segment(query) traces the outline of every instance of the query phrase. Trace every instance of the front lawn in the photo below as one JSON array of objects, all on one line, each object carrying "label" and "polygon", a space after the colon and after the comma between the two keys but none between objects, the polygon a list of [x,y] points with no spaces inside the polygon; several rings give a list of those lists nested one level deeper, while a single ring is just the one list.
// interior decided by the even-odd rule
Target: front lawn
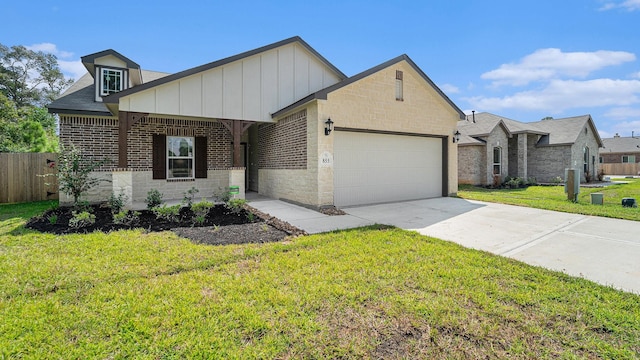
[{"label": "front lawn", "polygon": [[25,205],[0,205],[0,358],[212,358],[237,359],[267,358],[602,358],[619,359],[640,357],[640,297],[589,282],[407,231],[375,227],[301,237],[278,243],[219,246],[197,245],[170,232],[146,233],[140,230],[64,235],[43,234],[24,229],[25,219],[44,210],[50,204],[40,203]]},{"label": "front lawn", "polygon": [[[569,202],[562,186],[531,186],[527,188],[515,189],[491,189],[466,185],[460,185],[458,192],[458,196],[465,199],[493,202],[566,212],[631,220],[640,221],[640,208],[625,208],[621,206],[622,198],[627,197],[633,197],[640,203],[640,179],[624,179],[628,184],[618,184],[600,188],[581,187],[577,203]],[[595,192],[604,193],[604,205],[591,205],[591,194]]]}]

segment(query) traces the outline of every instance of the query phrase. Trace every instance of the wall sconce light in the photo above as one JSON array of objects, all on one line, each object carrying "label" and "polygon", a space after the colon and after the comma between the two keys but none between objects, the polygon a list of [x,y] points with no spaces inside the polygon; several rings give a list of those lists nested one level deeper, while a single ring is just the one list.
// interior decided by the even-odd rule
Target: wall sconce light
[{"label": "wall sconce light", "polygon": [[456,130],[453,135],[453,143],[455,143],[459,142],[461,133],[457,130]]},{"label": "wall sconce light", "polygon": [[326,122],[325,120],[325,135],[327,136],[330,134],[333,129],[333,123],[334,123],[329,117]]}]

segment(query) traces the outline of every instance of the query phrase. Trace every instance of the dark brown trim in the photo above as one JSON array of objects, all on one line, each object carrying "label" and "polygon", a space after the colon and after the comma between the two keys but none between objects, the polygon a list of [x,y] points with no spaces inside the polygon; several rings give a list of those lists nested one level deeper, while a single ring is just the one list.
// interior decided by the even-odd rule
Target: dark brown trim
[{"label": "dark brown trim", "polygon": [[448,187],[449,183],[449,158],[448,160],[449,154],[449,136],[442,137],[442,197],[449,197],[449,191]]},{"label": "dark brown trim", "polygon": [[79,110],[73,110],[57,108],[47,108],[49,113],[53,114],[64,115],[78,115],[97,116],[114,118],[113,114],[110,112],[89,111]]},{"label": "dark brown trim", "polygon": [[166,179],[166,152],[166,135],[162,134],[152,134],[152,179]]},{"label": "dark brown trim", "polygon": [[370,129],[353,128],[341,127],[335,127],[333,131],[357,132],[362,133],[366,133],[379,134],[390,135],[411,136],[418,137],[439,138],[448,138],[447,136],[428,134],[416,133],[404,132],[390,131]]},{"label": "dark brown trim", "polygon": [[133,69],[140,69],[140,65],[139,65],[130,59],[124,56],[116,51],[112,49],[108,49],[106,50],[84,56],[81,57],[81,63],[90,63],[94,65],[95,59],[106,56],[111,55],[116,57],[125,62],[127,67]]},{"label": "dark brown trim", "polygon": [[128,113],[123,111],[119,112],[118,121],[119,130],[118,133],[118,167],[124,169],[128,167],[127,149],[128,137],[127,133],[128,129]]},{"label": "dark brown trim", "polygon": [[207,137],[197,136],[195,138],[195,157],[194,161],[195,163],[195,167],[194,172],[195,178],[207,178]]}]

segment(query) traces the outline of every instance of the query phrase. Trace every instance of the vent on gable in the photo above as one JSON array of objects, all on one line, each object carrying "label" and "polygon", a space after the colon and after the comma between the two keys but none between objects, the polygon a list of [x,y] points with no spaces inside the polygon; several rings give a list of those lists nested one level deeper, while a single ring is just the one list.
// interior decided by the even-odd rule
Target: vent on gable
[{"label": "vent on gable", "polygon": [[401,101],[403,101],[403,72],[399,70],[396,70],[396,81],[395,79],[396,87],[396,100]]}]

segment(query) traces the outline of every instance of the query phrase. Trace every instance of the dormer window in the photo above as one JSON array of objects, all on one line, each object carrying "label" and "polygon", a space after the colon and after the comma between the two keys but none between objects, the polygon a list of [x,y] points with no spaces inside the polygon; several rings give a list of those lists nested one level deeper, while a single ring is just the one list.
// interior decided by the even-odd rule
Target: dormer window
[{"label": "dormer window", "polygon": [[101,68],[100,94],[102,96],[106,96],[123,90],[125,81],[124,71],[123,70],[107,68]]}]

